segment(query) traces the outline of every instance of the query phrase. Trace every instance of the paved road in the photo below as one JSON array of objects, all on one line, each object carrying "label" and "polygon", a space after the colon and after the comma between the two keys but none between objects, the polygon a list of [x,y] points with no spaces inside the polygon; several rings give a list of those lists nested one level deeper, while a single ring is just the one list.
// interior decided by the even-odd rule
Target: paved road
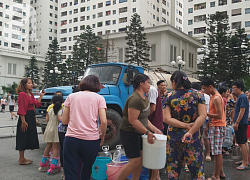
[{"label": "paved road", "polygon": [[[42,140],[43,135],[41,134],[38,135],[40,143],[40,149],[36,150],[26,150],[26,157],[31,159],[34,161],[32,165],[22,166],[18,164],[18,151],[15,150],[15,137],[11,137],[10,135],[14,136],[16,132],[12,133],[12,128],[0,128],[0,180],[47,180],[54,179],[52,180],[61,179],[61,172],[53,175],[47,175],[46,173],[38,172],[38,170],[42,155],[46,145]],[[223,166],[226,176],[226,180],[250,180],[250,171],[237,171],[234,162],[240,160],[241,155],[240,148],[236,147],[230,155],[230,156],[224,158]],[[9,125],[11,126],[16,125],[17,121],[15,120],[10,120],[10,114],[6,112],[7,113],[0,113],[0,127]],[[212,158],[212,162],[205,162],[205,169],[206,179],[210,176],[213,171],[214,166]],[[182,171],[181,180],[188,180],[191,175]],[[161,174],[161,180],[167,180],[167,177],[163,170],[163,174]],[[249,160],[250,163],[250,157]]]}]

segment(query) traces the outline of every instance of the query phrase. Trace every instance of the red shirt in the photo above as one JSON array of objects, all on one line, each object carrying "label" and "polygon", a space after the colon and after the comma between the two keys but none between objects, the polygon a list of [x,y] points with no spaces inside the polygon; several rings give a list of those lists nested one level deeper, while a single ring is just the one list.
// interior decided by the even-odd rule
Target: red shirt
[{"label": "red shirt", "polygon": [[20,115],[26,115],[27,111],[34,111],[34,110],[33,103],[37,109],[39,107],[41,106],[41,103],[37,103],[39,102],[35,99],[33,94],[31,93],[30,92],[31,96],[30,98],[27,94],[28,93],[22,92],[20,92],[18,98],[18,110],[17,114]]}]

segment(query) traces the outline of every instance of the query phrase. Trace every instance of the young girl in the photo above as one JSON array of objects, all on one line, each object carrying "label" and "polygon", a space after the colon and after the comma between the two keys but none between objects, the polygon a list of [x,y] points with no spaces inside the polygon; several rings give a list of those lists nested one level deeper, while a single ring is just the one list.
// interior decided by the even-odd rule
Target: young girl
[{"label": "young girl", "polygon": [[[54,95],[52,98],[53,108],[50,109],[46,115],[47,126],[45,131],[44,134],[43,141],[47,142],[47,145],[45,149],[44,154],[41,161],[39,171],[47,171],[47,174],[52,174],[61,171],[61,167],[60,167],[58,155],[59,145],[58,129],[58,125],[61,120],[62,109],[61,109],[63,101],[63,97],[60,95]],[[50,166],[49,163],[49,153],[52,147],[53,151],[53,156]]]}]

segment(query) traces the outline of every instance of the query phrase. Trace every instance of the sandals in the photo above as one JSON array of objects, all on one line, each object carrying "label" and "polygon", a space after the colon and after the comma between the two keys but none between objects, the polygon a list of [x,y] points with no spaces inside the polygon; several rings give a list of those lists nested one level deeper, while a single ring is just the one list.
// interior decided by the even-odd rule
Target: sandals
[{"label": "sandals", "polygon": [[235,165],[241,165],[243,163],[240,161],[236,162],[235,161]]},{"label": "sandals", "polygon": [[209,180],[209,179],[212,180],[217,180],[212,176],[206,179]]},{"label": "sandals", "polygon": [[211,157],[210,156],[206,156],[205,160],[207,161],[211,161]]},{"label": "sandals", "polygon": [[189,167],[185,167],[184,169],[186,173],[189,173],[190,172],[188,168]]},{"label": "sandals", "polygon": [[24,163],[20,163],[19,161],[19,165],[27,165],[32,164],[32,161],[30,160],[26,160],[26,162]]},{"label": "sandals", "polygon": [[240,166],[236,168],[237,170],[242,171],[249,170],[250,168],[248,167]]},{"label": "sandals", "polygon": [[227,150],[225,153],[226,156],[229,156],[230,154]]}]

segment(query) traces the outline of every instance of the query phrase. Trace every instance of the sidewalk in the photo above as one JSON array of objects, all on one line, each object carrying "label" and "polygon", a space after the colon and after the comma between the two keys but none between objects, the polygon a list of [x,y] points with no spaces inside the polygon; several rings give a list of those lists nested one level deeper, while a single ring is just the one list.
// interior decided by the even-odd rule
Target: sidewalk
[{"label": "sidewalk", "polygon": [[[5,110],[8,110],[4,113],[0,113],[0,138],[4,138],[15,137],[16,135],[16,129],[17,121],[19,120],[15,120],[15,116],[12,121],[11,119],[11,115],[9,111],[9,106],[6,106]],[[37,127],[37,131],[38,133],[42,133],[42,131],[40,127]],[[19,108],[15,107],[14,110],[15,114],[17,113],[17,109]]]}]

